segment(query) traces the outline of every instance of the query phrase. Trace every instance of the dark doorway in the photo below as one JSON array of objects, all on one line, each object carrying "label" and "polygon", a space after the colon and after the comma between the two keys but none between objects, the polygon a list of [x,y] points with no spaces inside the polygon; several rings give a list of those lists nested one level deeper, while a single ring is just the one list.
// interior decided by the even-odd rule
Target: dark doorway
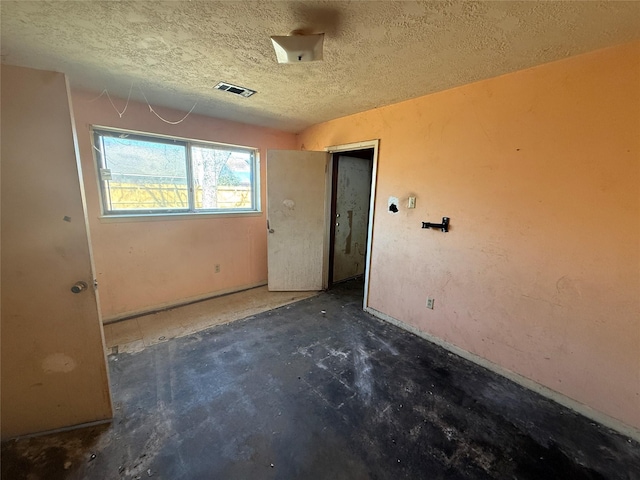
[{"label": "dark doorway", "polygon": [[369,214],[374,152],[373,148],[332,153],[332,178],[328,283],[329,289],[334,284],[364,276],[367,247]]}]

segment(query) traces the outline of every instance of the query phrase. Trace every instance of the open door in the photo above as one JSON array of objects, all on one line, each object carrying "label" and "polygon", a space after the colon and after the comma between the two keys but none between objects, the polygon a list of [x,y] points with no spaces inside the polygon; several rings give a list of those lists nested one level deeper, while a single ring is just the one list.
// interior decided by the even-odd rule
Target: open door
[{"label": "open door", "polygon": [[2,439],[107,420],[112,416],[108,377],[101,322],[94,287],[92,262],[78,162],[72,113],[66,79],[63,74],[19,67],[2,66],[2,217],[1,221],[2,303],[1,375],[2,379]]},{"label": "open door", "polygon": [[325,213],[326,195],[326,172],[329,156],[327,152],[269,150],[267,160],[267,218],[268,240],[268,287],[270,291],[314,291],[323,289],[323,279],[326,221]]}]

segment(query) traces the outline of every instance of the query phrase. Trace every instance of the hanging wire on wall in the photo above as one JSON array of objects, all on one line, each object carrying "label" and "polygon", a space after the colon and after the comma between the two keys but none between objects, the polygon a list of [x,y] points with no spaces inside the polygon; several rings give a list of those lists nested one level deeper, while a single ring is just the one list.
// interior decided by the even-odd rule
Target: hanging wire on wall
[{"label": "hanging wire on wall", "polygon": [[[145,94],[139,85],[138,88],[144,99],[148,107],[150,112],[154,114],[157,118],[164,122],[168,124],[175,125],[182,123],[194,110],[198,103],[197,100],[194,104],[184,117],[177,121],[171,121],[164,118],[156,112],[149,102]],[[128,107],[130,100],[133,87],[133,83],[132,81],[126,103],[123,110],[120,112],[112,100],[107,89],[104,89],[99,95],[92,99],[87,102],[91,103],[95,101],[106,95],[111,105],[119,116],[121,118],[122,118]]]},{"label": "hanging wire on wall", "polygon": [[184,121],[192,112],[195,108],[198,102],[196,101],[192,107],[183,118],[175,122],[167,120],[160,116],[153,108],[150,104],[146,96],[142,90],[140,86],[138,87],[148,106],[151,113],[153,113],[162,121],[169,124],[174,125],[178,124]]},{"label": "hanging wire on wall", "polygon": [[121,119],[128,107],[133,87],[133,83],[132,81],[130,88],[126,103],[124,108],[121,113],[115,105],[111,98],[107,89],[103,90],[100,95],[89,101],[89,103],[93,102],[97,100],[106,94],[107,98],[114,109],[118,114]]}]

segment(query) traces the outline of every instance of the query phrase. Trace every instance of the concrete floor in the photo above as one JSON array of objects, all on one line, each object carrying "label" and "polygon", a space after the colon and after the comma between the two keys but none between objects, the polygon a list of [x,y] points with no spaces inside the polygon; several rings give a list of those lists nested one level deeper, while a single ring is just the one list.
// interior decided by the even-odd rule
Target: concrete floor
[{"label": "concrete floor", "polygon": [[173,308],[104,325],[104,331],[107,354],[116,353],[134,353],[142,350],[146,347],[172,339],[207,329],[214,326],[245,318],[316,295],[318,292],[269,292],[266,285],[231,294],[224,295],[197,302],[177,308]]},{"label": "concrete floor", "polygon": [[2,479],[311,479],[640,479],[640,445],[523,388],[397,328],[369,316],[361,310],[361,283],[351,282],[332,291],[246,319],[148,346],[135,353],[120,353],[109,355],[116,418],[111,425],[3,443],[2,447]]}]

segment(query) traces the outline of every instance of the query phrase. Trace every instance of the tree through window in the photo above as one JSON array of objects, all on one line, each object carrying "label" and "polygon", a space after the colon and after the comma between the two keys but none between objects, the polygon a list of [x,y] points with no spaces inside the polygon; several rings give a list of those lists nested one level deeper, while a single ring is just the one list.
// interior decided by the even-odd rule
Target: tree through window
[{"label": "tree through window", "polygon": [[250,206],[251,178],[251,155],[246,152],[242,152],[223,150],[211,147],[194,146],[191,150],[195,190],[196,194],[195,205],[197,209],[239,208]]}]

